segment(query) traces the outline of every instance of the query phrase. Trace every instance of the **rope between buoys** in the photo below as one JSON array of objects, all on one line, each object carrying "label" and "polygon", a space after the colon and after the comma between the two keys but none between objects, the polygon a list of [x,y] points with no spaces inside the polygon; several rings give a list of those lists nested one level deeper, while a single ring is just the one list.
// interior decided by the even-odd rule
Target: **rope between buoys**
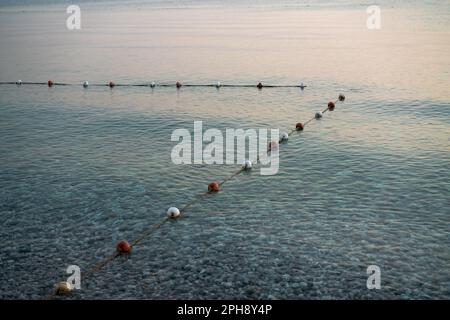
[{"label": "rope between buoys", "polygon": [[[232,87],[241,88],[254,88],[252,87],[261,88],[301,88],[302,90],[308,86],[304,85],[261,85],[261,86],[250,84],[223,84],[219,83],[213,84],[191,84],[187,83],[185,84],[177,83],[173,84],[163,83],[138,83],[132,84],[121,83],[123,84],[113,82],[107,83],[94,83],[90,84],[86,81],[87,82],[81,84],[85,88],[93,86],[100,87],[149,87],[153,88],[160,87],[175,87],[179,88],[184,87],[217,87],[215,88],[225,87],[234,88]],[[57,86],[80,86],[80,84],[59,82],[54,82],[50,80],[47,82],[28,82],[19,80],[15,82],[0,82],[0,85],[45,85],[50,87]]]}]

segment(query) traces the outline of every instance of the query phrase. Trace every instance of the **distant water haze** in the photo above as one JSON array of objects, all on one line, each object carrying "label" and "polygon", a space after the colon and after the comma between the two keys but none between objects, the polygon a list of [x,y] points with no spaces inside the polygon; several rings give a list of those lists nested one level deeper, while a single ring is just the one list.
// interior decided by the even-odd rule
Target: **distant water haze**
[{"label": "distant water haze", "polygon": [[130,1],[129,5],[120,1],[80,2],[82,13],[82,31],[70,31],[65,28],[66,6],[61,4],[41,5],[18,1],[34,5],[22,5],[20,10],[13,6],[0,6],[0,64],[1,70],[0,81],[12,81],[18,79],[37,81],[51,79],[77,83],[87,79],[94,82],[105,82],[112,79],[118,82],[173,81],[208,83],[220,80],[224,83],[267,83],[298,84],[302,81],[311,85],[319,83],[336,83],[347,84],[355,88],[376,88],[379,94],[389,96],[394,89],[397,96],[448,100],[450,76],[450,12],[448,3],[435,2],[436,6],[405,2],[382,2],[382,29],[377,31],[366,29],[367,5],[352,5],[347,1],[319,1],[301,2],[287,1],[274,5],[267,1],[245,1],[236,6],[215,1]]}]

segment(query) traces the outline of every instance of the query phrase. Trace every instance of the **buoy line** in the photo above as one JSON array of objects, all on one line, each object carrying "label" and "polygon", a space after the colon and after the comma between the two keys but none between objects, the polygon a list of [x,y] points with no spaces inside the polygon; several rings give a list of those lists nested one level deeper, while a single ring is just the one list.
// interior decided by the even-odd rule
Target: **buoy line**
[{"label": "buoy line", "polygon": [[[126,240],[122,240],[117,243],[115,252],[101,260],[86,272],[82,274],[82,280],[92,276],[98,271],[118,257],[124,255],[129,255],[134,247],[136,246],[147,237],[160,228],[170,220],[176,220],[182,217],[184,213],[189,207],[203,199],[207,195],[219,192],[222,186],[228,181],[239,175],[242,172],[251,170],[254,164],[249,160],[245,160],[239,170],[235,171],[220,182],[216,181],[210,183],[207,187],[208,191],[198,194],[189,202],[179,209],[175,207],[168,208],[166,215],[161,221],[146,228],[137,238],[130,242]],[[336,102],[345,102],[345,96],[340,94],[337,100],[333,102],[329,102],[327,106],[323,111],[319,111],[310,119],[303,123],[299,122],[289,133],[282,133],[279,140],[269,142],[267,153],[273,149],[278,147],[280,143],[288,140],[289,136],[296,132],[302,132],[306,126],[313,120],[322,118],[327,111],[333,111],[336,106]],[[72,284],[66,281],[63,281],[56,284],[52,292],[45,297],[47,300],[73,292],[74,288]],[[259,155],[256,162],[259,163]]]},{"label": "buoy line", "polygon": [[49,87],[60,86],[81,86],[86,89],[91,86],[96,87],[108,87],[112,88],[116,87],[148,87],[152,88],[161,87],[174,87],[179,89],[182,87],[213,87],[217,88],[226,87],[234,88],[232,87],[243,88],[250,88],[255,87],[259,89],[266,88],[299,88],[302,90],[307,87],[307,86],[302,83],[298,85],[263,85],[260,81],[257,85],[249,84],[222,84],[220,81],[214,84],[190,84],[188,83],[184,84],[179,81],[172,84],[164,83],[157,83],[154,81],[146,83],[135,84],[117,83],[111,81],[107,83],[95,83],[91,84],[89,81],[85,81],[80,84],[57,82],[50,80],[46,82],[27,82],[20,80],[13,82],[0,82],[0,85],[15,85],[19,86],[26,85],[45,85]]}]

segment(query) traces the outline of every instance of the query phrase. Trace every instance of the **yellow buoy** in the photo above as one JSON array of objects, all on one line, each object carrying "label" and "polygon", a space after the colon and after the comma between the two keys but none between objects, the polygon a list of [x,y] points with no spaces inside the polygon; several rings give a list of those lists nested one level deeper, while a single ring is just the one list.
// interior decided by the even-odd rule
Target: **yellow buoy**
[{"label": "yellow buoy", "polygon": [[55,291],[57,295],[62,295],[70,293],[73,289],[73,285],[70,283],[65,281],[61,281],[63,282],[59,282],[56,286],[56,290]]}]

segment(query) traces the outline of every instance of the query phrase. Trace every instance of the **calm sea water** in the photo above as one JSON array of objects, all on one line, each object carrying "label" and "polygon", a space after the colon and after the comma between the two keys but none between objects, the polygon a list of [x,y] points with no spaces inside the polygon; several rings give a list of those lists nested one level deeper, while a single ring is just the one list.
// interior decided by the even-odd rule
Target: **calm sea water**
[{"label": "calm sea water", "polygon": [[[145,299],[168,298],[371,299],[450,298],[450,142],[450,22],[449,2],[381,2],[382,30],[369,32],[366,27],[366,3],[285,1],[273,6],[269,1],[232,2],[225,5],[218,1],[79,2],[82,10],[82,31],[68,31],[65,27],[65,2],[0,1],[0,81],[52,81],[78,84],[66,87],[0,85],[0,240],[0,298],[43,298],[57,281],[66,279],[65,268],[73,263],[85,270],[111,253],[119,239],[133,239],[146,227],[162,220],[169,205],[181,207],[204,190],[209,182],[225,178],[240,165],[174,165],[170,160],[172,130],[179,128],[193,129],[193,121],[202,120],[204,128],[276,128],[288,132],[297,122],[307,120],[341,92],[347,96],[346,102],[310,125],[301,135],[295,134],[280,149],[280,172],[274,176],[260,176],[257,171],[234,178],[219,192],[190,207],[184,219],[168,223],[140,244],[128,259],[119,258],[89,280],[71,298],[134,298]],[[186,83],[273,84],[308,84],[304,91],[294,88],[181,88],[114,87],[80,87],[83,80],[98,83],[182,82]],[[366,267],[373,264],[381,268],[381,290],[366,289]]]}]

